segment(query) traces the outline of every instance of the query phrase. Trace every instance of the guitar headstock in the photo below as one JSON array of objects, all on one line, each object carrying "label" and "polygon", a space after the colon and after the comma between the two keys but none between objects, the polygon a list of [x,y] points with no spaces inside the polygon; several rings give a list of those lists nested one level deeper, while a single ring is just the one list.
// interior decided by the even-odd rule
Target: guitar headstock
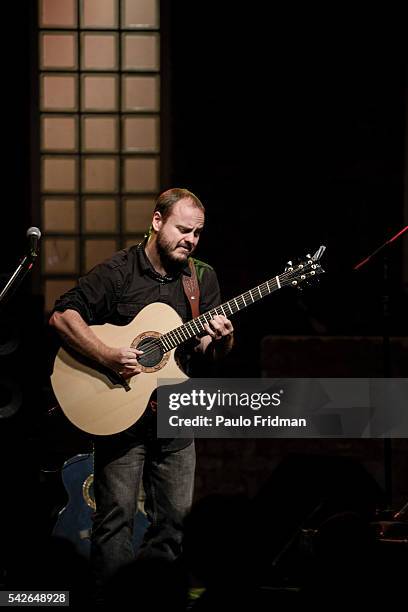
[{"label": "guitar headstock", "polygon": [[313,255],[308,254],[305,259],[295,264],[291,261],[289,261],[284,273],[279,277],[282,285],[291,286],[298,288],[313,281],[317,276],[325,272],[319,263],[326,249],[326,247],[322,245]]}]

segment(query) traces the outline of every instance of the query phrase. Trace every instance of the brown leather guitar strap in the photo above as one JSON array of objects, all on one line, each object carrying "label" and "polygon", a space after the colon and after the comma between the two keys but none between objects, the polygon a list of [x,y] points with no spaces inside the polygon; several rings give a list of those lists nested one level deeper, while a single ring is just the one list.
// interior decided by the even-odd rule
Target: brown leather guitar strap
[{"label": "brown leather guitar strap", "polygon": [[193,259],[189,257],[189,267],[191,272],[191,276],[183,274],[182,278],[183,284],[183,288],[187,298],[190,304],[193,318],[199,317],[200,311],[199,313],[200,303],[200,292],[196,270]]},{"label": "brown leather guitar strap", "polygon": [[[193,318],[199,317],[200,290],[195,266],[193,260],[189,257],[189,267],[191,272],[191,276],[184,274],[182,274],[183,289],[190,304]],[[156,392],[154,392],[154,399],[151,398],[148,405],[153,412],[157,412],[157,399]]]}]

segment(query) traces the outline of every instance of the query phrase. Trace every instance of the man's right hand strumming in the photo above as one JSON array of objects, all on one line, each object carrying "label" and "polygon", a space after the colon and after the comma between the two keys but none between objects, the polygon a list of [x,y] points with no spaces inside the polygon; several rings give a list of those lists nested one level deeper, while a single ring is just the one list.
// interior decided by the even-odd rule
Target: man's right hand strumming
[{"label": "man's right hand strumming", "polygon": [[108,346],[99,339],[77,311],[68,309],[62,312],[55,311],[50,319],[50,323],[59,333],[64,340],[73,348],[87,357],[118,373],[126,379],[138,374],[142,371],[140,364],[138,364],[137,358],[144,352],[131,347],[123,347],[117,348]]},{"label": "man's right hand strumming", "polygon": [[101,362],[107,367],[119,373],[123,378],[127,379],[135,375],[140,373],[142,369],[136,358],[144,353],[143,351],[130,347],[115,348],[107,346],[101,349]]}]

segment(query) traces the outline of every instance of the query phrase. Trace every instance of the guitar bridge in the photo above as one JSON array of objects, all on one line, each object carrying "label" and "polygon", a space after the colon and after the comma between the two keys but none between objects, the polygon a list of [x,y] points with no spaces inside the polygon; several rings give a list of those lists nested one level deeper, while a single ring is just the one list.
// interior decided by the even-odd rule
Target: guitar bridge
[{"label": "guitar bridge", "polygon": [[109,370],[107,369],[105,373],[106,373],[106,375],[112,383],[112,384],[116,385],[118,384],[122,386],[125,390],[127,392],[131,390],[131,388],[129,384],[125,378],[118,373],[113,370]]}]

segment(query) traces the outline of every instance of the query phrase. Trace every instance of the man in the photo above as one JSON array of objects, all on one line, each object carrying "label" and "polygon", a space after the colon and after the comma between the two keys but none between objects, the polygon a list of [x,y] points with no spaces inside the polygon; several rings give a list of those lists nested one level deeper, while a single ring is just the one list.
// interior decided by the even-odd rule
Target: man
[{"label": "man", "polygon": [[[77,286],[58,299],[50,322],[70,346],[97,362],[120,373],[125,379],[137,375],[141,370],[137,358],[143,353],[128,346],[117,348],[107,346],[96,337],[89,325],[108,322],[119,325],[128,324],[145,305],[154,302],[170,303],[185,322],[192,317],[182,281],[183,275],[191,275],[188,260],[198,244],[205,218],[204,207],[198,198],[186,189],[170,189],[159,196],[154,210],[149,238],[141,244],[119,252],[80,279]],[[132,533],[139,488],[142,480],[146,494],[145,509],[151,524],[140,554],[146,557],[159,554],[169,559],[175,559],[180,553],[182,521],[192,502],[195,461],[194,445],[191,440],[160,440],[156,438],[154,411],[149,406],[141,419],[126,431],[110,436],[97,436],[94,443],[94,489],[97,508],[92,531],[91,561],[97,584],[100,588],[123,566],[133,560]],[[228,353],[233,343],[233,326],[227,318],[220,315],[213,318],[205,327],[207,333],[189,345],[184,361],[191,364],[201,355],[201,359],[215,359]],[[216,274],[210,266],[194,260],[200,287],[200,312],[205,312],[220,304],[220,294]]]}]

